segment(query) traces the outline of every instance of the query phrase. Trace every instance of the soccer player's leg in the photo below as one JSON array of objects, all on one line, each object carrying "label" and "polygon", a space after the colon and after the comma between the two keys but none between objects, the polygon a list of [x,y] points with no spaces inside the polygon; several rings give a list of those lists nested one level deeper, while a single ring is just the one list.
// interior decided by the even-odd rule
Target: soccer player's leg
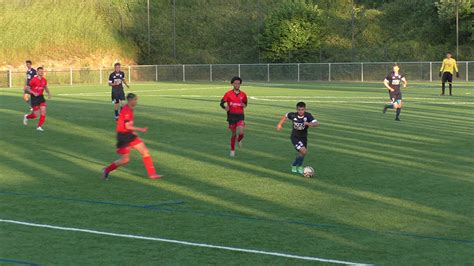
[{"label": "soccer player's leg", "polygon": [[395,120],[398,121],[400,121],[400,116],[402,105],[402,101],[401,99],[397,99],[394,103],[394,108],[396,108],[396,116]]},{"label": "soccer player's leg", "polygon": [[136,149],[142,156],[143,162],[145,167],[147,171],[148,177],[152,179],[158,179],[162,177],[162,176],[157,174],[150,154],[149,151],[141,139],[137,138],[131,142],[130,145],[133,149]]},{"label": "soccer player's leg", "polygon": [[37,130],[40,131],[44,131],[42,127],[43,123],[44,124],[46,117],[46,103],[44,102],[40,104],[39,109],[39,117]]},{"label": "soccer player's leg", "polygon": [[115,120],[118,120],[119,114],[119,108],[120,100],[117,94],[114,89],[112,89],[112,93],[111,96],[113,105],[114,103],[114,108]]},{"label": "soccer player's leg", "polygon": [[33,111],[29,114],[25,114],[24,116],[23,123],[25,126],[28,124],[28,120],[30,120],[34,119],[40,115],[40,106],[38,105],[32,105],[32,107]]},{"label": "soccer player's leg", "polygon": [[237,129],[237,124],[229,124],[229,130],[231,131],[230,148],[231,146],[230,157],[234,157],[235,155],[235,146],[237,137],[236,133]]},{"label": "soccer player's leg", "polygon": [[121,157],[117,160],[113,162],[109,165],[103,169],[103,174],[102,178],[105,180],[107,180],[110,173],[111,172],[119,167],[124,165],[128,163],[129,161],[129,156],[130,148],[126,147],[127,148],[121,148],[117,149],[117,153],[119,153]]},{"label": "soccer player's leg", "polygon": [[445,83],[446,83],[448,78],[447,76],[448,72],[444,72],[442,75],[442,91],[440,95],[440,96],[444,96],[445,94]]},{"label": "soccer player's leg", "polygon": [[245,124],[243,120],[242,120],[237,123],[237,131],[239,132],[237,140],[238,146],[240,148],[242,148],[242,141],[244,137]]},{"label": "soccer player's leg", "polygon": [[293,173],[297,173],[301,171],[302,174],[303,169],[302,164],[304,160],[304,156],[305,156],[307,152],[305,139],[296,137],[297,136],[291,136],[291,140],[293,145],[295,149],[298,153],[295,159],[292,164],[291,170]]},{"label": "soccer player's leg", "polygon": [[384,115],[386,113],[387,109],[393,109],[394,107],[394,103],[395,99],[391,94],[390,96],[390,102],[385,105],[383,111]]},{"label": "soccer player's leg", "polygon": [[449,87],[449,95],[452,96],[452,84],[453,76],[450,72],[447,78],[448,83]]}]

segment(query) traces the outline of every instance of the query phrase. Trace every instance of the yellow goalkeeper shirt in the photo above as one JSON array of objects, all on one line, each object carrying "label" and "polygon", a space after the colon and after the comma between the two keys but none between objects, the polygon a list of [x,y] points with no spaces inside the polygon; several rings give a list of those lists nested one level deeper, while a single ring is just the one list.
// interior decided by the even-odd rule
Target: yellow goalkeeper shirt
[{"label": "yellow goalkeeper shirt", "polygon": [[440,72],[445,73],[443,72],[448,72],[452,74],[454,74],[454,70],[455,72],[459,72],[457,66],[456,60],[452,58],[448,59],[449,58],[445,58],[442,63],[441,70],[440,68]]}]

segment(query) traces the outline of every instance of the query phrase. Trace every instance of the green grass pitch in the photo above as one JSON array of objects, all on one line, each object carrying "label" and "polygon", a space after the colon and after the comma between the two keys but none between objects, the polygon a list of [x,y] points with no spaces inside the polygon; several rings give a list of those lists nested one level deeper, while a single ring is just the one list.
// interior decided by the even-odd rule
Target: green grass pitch
[{"label": "green grass pitch", "polygon": [[[219,106],[220,97],[231,87],[227,84],[159,83],[135,85],[130,89],[140,97],[135,116],[136,126],[149,126],[149,132],[141,135],[151,152],[158,172],[166,176],[161,180],[149,180],[138,153],[133,150],[130,164],[113,172],[108,182],[100,180],[102,168],[115,159],[115,126],[109,88],[105,86],[50,86],[54,98],[49,101],[44,133],[35,131],[37,120],[23,127],[22,118],[27,109],[21,98],[21,89],[0,89],[0,219],[126,234],[346,261],[390,265],[424,264],[455,265],[472,263],[474,254],[474,83],[455,83],[453,97],[440,97],[438,83],[414,83],[404,90],[405,106],[401,114],[401,122],[395,122],[393,109],[382,115],[382,106],[389,96],[381,83],[345,83],[251,84],[244,81],[242,89],[251,97],[246,112],[246,133],[243,150],[238,150],[235,158],[229,158],[229,135],[224,112]],[[195,265],[200,264],[292,264],[316,264],[320,262],[153,241],[66,231],[0,222],[0,261],[13,260],[45,265],[92,264],[106,265],[169,264]],[[304,164],[315,168],[318,177],[309,179],[289,172],[295,153],[289,139],[291,125],[286,122],[284,131],[276,132],[276,125],[283,114],[294,110],[297,100],[306,100],[308,109],[321,123],[321,127],[309,129],[309,152]]]}]

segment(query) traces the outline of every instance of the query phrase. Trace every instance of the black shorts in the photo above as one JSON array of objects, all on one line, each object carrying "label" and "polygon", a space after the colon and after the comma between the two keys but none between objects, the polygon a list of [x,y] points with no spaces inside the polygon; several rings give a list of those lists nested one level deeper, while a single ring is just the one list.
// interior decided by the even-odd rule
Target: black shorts
[{"label": "black shorts", "polygon": [[452,74],[449,72],[444,72],[442,76],[442,81],[443,83],[447,82],[452,83],[453,78],[453,74]]},{"label": "black shorts", "polygon": [[125,100],[125,94],[123,88],[113,88],[112,91],[111,95],[112,103],[116,104],[120,102]]},{"label": "black shorts", "polygon": [[137,137],[135,134],[131,133],[127,133],[117,132],[117,142],[116,146],[118,149],[121,148],[127,147],[130,143],[136,139]]},{"label": "black shorts", "polygon": [[402,96],[401,92],[390,92],[389,95],[391,101],[394,102],[400,100],[402,100]]},{"label": "black shorts", "polygon": [[307,148],[307,136],[303,137],[292,135],[291,136],[291,141],[294,146],[294,148],[298,151],[303,147]]},{"label": "black shorts", "polygon": [[227,120],[229,124],[229,125],[233,125],[238,123],[239,122],[244,120],[245,118],[243,113],[241,114],[227,113]]},{"label": "black shorts", "polygon": [[37,96],[31,95],[30,99],[31,107],[37,106],[41,105],[41,104],[46,102],[46,101],[43,95]]}]

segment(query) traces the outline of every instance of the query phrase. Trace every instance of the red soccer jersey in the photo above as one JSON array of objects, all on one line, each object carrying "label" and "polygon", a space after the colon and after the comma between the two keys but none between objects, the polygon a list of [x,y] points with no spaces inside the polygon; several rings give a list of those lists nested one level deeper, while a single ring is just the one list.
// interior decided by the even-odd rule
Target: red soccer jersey
[{"label": "red soccer jersey", "polygon": [[225,103],[226,101],[229,108],[229,113],[238,114],[243,114],[244,112],[244,108],[247,104],[247,94],[242,91],[241,91],[237,94],[233,91],[235,90],[231,90],[227,92],[226,93],[222,99]]},{"label": "red soccer jersey", "polygon": [[30,88],[31,91],[36,93],[39,95],[37,96],[43,95],[44,91],[44,89],[47,85],[47,82],[45,78],[43,76],[41,79],[37,76],[36,76],[32,78],[29,84]]},{"label": "red soccer jersey", "polygon": [[130,105],[125,105],[121,110],[118,118],[116,131],[122,133],[130,133],[134,131],[132,130],[126,129],[125,124],[129,122],[133,122],[134,117],[133,110],[128,106]]}]

